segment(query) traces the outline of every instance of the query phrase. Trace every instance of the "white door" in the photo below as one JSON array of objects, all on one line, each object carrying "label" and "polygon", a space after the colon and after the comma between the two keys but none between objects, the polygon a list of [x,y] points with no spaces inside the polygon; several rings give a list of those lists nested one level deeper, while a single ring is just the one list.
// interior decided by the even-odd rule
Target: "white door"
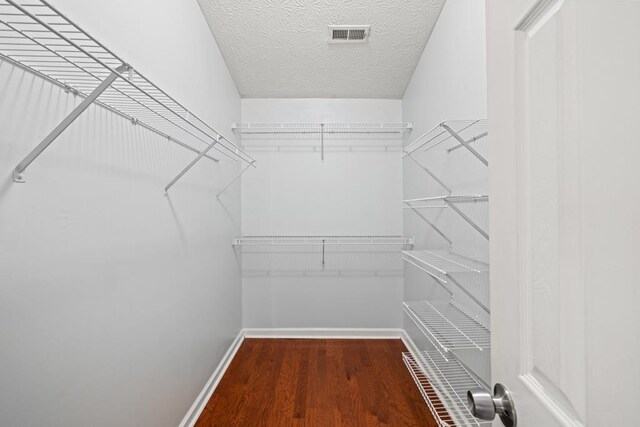
[{"label": "white door", "polygon": [[566,425],[603,427],[640,425],[640,409],[637,405],[640,386],[640,0],[487,0],[488,116],[490,125],[491,247],[492,372],[494,382],[501,382],[512,392],[520,427]]}]

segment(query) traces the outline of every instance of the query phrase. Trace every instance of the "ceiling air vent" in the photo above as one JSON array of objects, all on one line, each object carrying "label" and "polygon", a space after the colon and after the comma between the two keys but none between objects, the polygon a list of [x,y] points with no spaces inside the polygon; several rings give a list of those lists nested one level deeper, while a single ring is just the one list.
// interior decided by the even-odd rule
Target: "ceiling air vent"
[{"label": "ceiling air vent", "polygon": [[369,35],[370,25],[329,25],[329,43],[362,43],[367,41]]}]

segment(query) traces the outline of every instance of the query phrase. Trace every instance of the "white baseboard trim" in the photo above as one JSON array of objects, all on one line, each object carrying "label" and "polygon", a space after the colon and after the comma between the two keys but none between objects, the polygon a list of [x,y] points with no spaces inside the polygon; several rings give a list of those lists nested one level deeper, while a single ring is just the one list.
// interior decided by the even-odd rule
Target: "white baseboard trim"
[{"label": "white baseboard trim", "polygon": [[274,338],[339,339],[401,339],[412,352],[415,346],[405,330],[398,328],[247,328],[240,331],[227,351],[216,369],[179,425],[179,427],[192,427],[198,419],[239,348],[245,338]]},{"label": "white baseboard trim", "polygon": [[402,337],[403,330],[398,328],[298,328],[244,328],[244,334],[245,338],[290,338],[313,339],[398,339]]},{"label": "white baseboard trim", "polygon": [[236,337],[225,354],[217,367],[209,379],[193,404],[179,425],[179,427],[192,427],[198,419],[203,410],[210,399],[213,393],[239,348],[244,339],[244,332],[242,329]]},{"label": "white baseboard trim", "polygon": [[406,330],[402,329],[401,339],[409,351],[410,352],[415,355],[416,354],[420,352],[419,348],[417,346],[411,338],[409,334],[408,334]]}]

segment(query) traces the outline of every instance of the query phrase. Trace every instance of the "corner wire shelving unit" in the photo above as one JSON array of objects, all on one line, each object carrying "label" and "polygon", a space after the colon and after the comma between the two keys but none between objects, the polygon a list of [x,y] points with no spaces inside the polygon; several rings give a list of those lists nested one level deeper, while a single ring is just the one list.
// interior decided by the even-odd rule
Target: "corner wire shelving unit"
[{"label": "corner wire shelving unit", "polygon": [[[295,139],[297,142],[305,140],[319,142],[319,147],[313,146],[307,147],[297,144],[285,147],[292,149],[301,150],[305,148],[320,152],[322,161],[325,157],[325,151],[329,148],[328,140],[332,138],[355,139],[363,139],[367,141],[374,139],[398,139],[400,144],[402,139],[412,128],[412,123],[404,122],[360,123],[234,123],[231,130],[242,136],[255,139],[276,138],[277,136]],[[335,146],[333,144],[330,148],[345,151],[357,151],[364,147],[341,145]],[[265,148],[258,145],[244,145],[248,149],[254,149]],[[388,152],[391,147],[387,145],[375,147]],[[283,146],[276,146],[276,151],[282,151]]]},{"label": "corner wire shelving unit", "polygon": [[434,351],[426,351],[415,354],[409,352],[403,353],[403,360],[435,419],[440,427],[471,426],[490,426],[493,422],[477,420],[466,406],[466,394],[468,390],[481,389],[489,389],[488,385],[469,370],[456,359],[444,359],[440,353]]},{"label": "corner wire shelving unit", "polygon": [[[432,178],[446,191],[446,195],[402,200],[402,208],[411,210],[423,220],[441,237],[449,244],[449,250],[404,250],[402,256],[404,261],[424,272],[451,295],[448,300],[423,301],[403,301],[403,311],[432,346],[430,350],[405,353],[403,359],[439,426],[478,426],[492,424],[476,419],[466,406],[466,391],[480,388],[489,391],[489,385],[469,368],[457,354],[458,350],[485,352],[490,350],[490,328],[477,316],[473,316],[454,299],[454,293],[448,285],[454,285],[488,316],[491,309],[476,296],[477,290],[463,285],[461,278],[465,278],[477,285],[488,285],[489,265],[453,252],[454,241],[437,225],[437,219],[431,219],[423,213],[427,210],[451,210],[475,229],[484,239],[489,240],[489,234],[485,224],[468,214],[468,204],[487,203],[490,198],[486,194],[473,195],[455,194],[453,189],[429,167],[419,160],[416,155],[438,148],[448,155],[459,150],[465,150],[484,165],[489,166],[484,151],[488,134],[487,120],[456,120],[442,122],[406,146],[402,151],[402,158],[410,160]],[[467,212],[463,207],[467,203]]]},{"label": "corner wire shelving unit", "polygon": [[225,137],[145,77],[141,73],[102,44],[45,0],[0,0],[0,58],[5,60],[50,82],[83,99],[70,114],[65,117],[14,169],[13,178],[15,182],[24,182],[23,172],[57,137],[93,103],[97,104],[131,121],[133,125],[141,126],[194,153],[198,156],[165,187],[165,193],[197,162],[205,157],[213,162],[219,162],[218,158],[211,155],[211,150],[231,159],[254,165],[255,160],[238,146]]}]

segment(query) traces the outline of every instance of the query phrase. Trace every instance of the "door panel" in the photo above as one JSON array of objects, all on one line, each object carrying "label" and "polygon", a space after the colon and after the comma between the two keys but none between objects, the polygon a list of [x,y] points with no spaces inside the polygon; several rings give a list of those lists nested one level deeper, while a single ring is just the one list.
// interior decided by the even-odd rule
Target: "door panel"
[{"label": "door panel", "polygon": [[519,285],[523,301],[520,324],[523,343],[520,379],[538,399],[547,406],[555,405],[563,417],[578,422],[584,421],[585,393],[584,297],[579,273],[580,257],[580,157],[576,145],[573,114],[577,102],[575,84],[579,75],[575,59],[577,42],[575,1],[543,3],[531,9],[515,29],[516,83],[516,104],[519,109],[516,132],[519,136],[519,154],[520,174],[519,185],[522,246],[520,257],[521,274]]},{"label": "door panel", "polygon": [[492,355],[493,381],[504,383],[513,392],[520,426],[586,425],[633,425],[635,384],[639,383],[640,319],[637,264],[640,259],[640,103],[640,2],[627,0],[487,0],[487,13],[489,133],[493,136],[490,163]]}]

